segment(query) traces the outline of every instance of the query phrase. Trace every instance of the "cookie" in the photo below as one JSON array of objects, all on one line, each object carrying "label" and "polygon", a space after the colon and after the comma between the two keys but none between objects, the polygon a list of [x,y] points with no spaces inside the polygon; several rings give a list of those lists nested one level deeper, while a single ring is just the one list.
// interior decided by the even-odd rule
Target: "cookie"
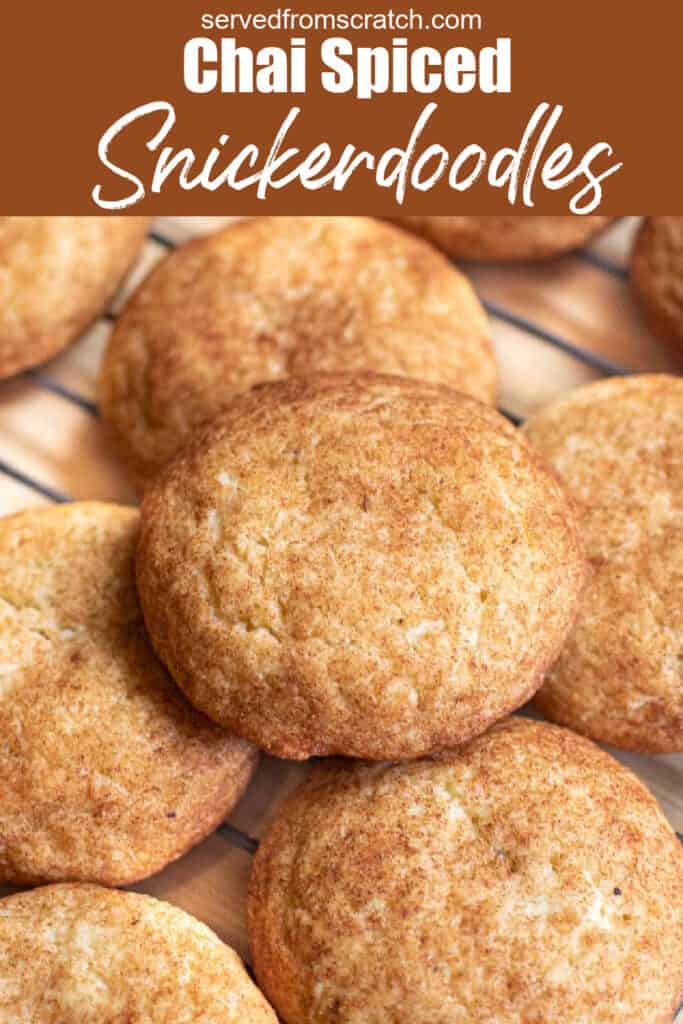
[{"label": "cookie", "polygon": [[139,519],[138,511],[96,502],[35,509],[0,520],[0,881],[24,884],[65,880],[96,881],[111,885],[127,884],[158,871],[212,831],[238,800],[255,767],[256,753],[251,746],[221,731],[187,703],[154,655],[145,634],[134,585],[133,558]]},{"label": "cookie", "polygon": [[364,1024],[368,1021],[398,1024],[471,1024],[476,1021],[504,1024],[589,1024],[669,1024],[683,991],[683,851],[656,802],[636,777],[589,741],[550,724],[518,719],[503,723],[464,749],[433,760],[377,766],[339,762],[319,767],[286,803],[260,843],[250,881],[248,913],[250,943],[257,980],[285,1024]]},{"label": "cookie", "polygon": [[239,398],[169,466],[145,495],[136,573],[143,611],[155,648],[193,704],[218,722],[273,754],[296,759],[335,753],[373,759],[413,757],[465,741],[531,697],[558,654],[576,610],[583,579],[583,559],[573,517],[562,487],[514,428],[492,408],[442,386],[402,378],[360,374],[311,377],[264,385]]},{"label": "cookie", "polygon": [[0,378],[5,378],[47,360],[69,345],[106,307],[141,248],[149,225],[149,218],[103,217],[1,217],[0,222]]},{"label": "cookie", "polygon": [[529,440],[559,471],[581,507],[583,535],[590,564],[589,581],[577,622],[559,660],[536,699],[546,716],[595,738],[622,748],[652,752],[683,751],[683,379],[665,375],[644,375],[598,382],[580,389],[541,410],[524,427]]},{"label": "cookie", "polygon": [[0,899],[0,1024],[169,1024],[276,1024],[275,1015],[247,974],[237,954],[203,924],[176,907],[142,895],[79,884],[50,886]]},{"label": "cookie", "polygon": [[259,218],[233,225],[211,236],[192,241],[167,257],[130,300],[111,338],[99,379],[99,402],[113,441],[139,488],[176,452],[196,427],[216,414],[237,394],[259,382],[315,372],[372,370],[440,381],[486,401],[494,401],[495,365],[486,316],[468,281],[439,254],[424,243],[378,220],[342,218]]},{"label": "cookie", "polygon": [[453,257],[477,260],[531,260],[549,258],[582,246],[611,222],[611,218],[600,216],[499,216],[467,217],[403,216],[391,219],[407,229],[425,237]]},{"label": "cookie", "polygon": [[663,216],[645,219],[637,236],[632,254],[631,279],[638,300],[651,329],[683,359],[683,217]]}]

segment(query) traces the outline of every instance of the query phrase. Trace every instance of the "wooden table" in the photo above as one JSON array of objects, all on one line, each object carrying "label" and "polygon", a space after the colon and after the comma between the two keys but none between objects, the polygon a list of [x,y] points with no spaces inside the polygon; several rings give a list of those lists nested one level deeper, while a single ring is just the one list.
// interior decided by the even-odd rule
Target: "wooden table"
[{"label": "wooden table", "polygon": [[[522,418],[547,400],[618,368],[677,372],[676,365],[643,325],[631,297],[626,270],[629,247],[637,221],[630,217],[619,222],[588,249],[551,262],[534,265],[481,265],[468,268],[489,312],[500,366],[500,406]],[[0,385],[0,515],[66,497],[132,502],[134,497],[105,444],[94,404],[94,382],[100,358],[120,302],[158,259],[178,242],[222,222],[204,218],[162,218],[157,222],[142,257],[112,309],[74,347],[44,366]],[[244,911],[246,885],[254,843],[274,807],[307,770],[302,766],[266,758],[248,792],[225,826],[184,858],[136,888],[177,903],[205,921],[246,958]],[[678,831],[683,833],[683,755],[652,757],[618,754],[655,792]]]}]

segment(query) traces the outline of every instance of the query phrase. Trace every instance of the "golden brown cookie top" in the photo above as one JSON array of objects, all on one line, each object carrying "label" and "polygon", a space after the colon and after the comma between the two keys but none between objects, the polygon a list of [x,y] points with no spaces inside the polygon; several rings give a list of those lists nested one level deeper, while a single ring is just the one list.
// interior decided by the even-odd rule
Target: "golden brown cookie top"
[{"label": "golden brown cookie top", "polygon": [[149,218],[105,217],[0,217],[0,377],[6,377],[48,359],[73,341],[106,306],[141,247],[149,224]]},{"label": "golden brown cookie top", "polygon": [[100,375],[99,399],[108,428],[119,451],[140,487],[177,451],[193,428],[215,415],[236,394],[259,382],[315,372],[373,370],[441,381],[489,402],[495,395],[495,364],[486,317],[467,279],[434,249],[385,223],[362,217],[265,218],[242,222],[178,248],[151,274],[127,305],[112,336]]},{"label": "golden brown cookie top", "polygon": [[600,216],[499,216],[465,217],[403,216],[391,219],[406,228],[427,238],[452,256],[478,260],[529,260],[547,258],[578,248],[610,223],[611,218]]},{"label": "golden brown cookie top", "polygon": [[599,382],[580,389],[541,410],[524,426],[528,439],[555,466],[579,504],[582,514],[582,530],[590,565],[589,582],[574,629],[558,663],[536,699],[547,715],[588,735],[624,748],[657,751],[683,750],[683,379],[666,375],[642,375]]},{"label": "golden brown cookie top", "polygon": [[556,657],[575,612],[583,578],[583,561],[572,514],[561,486],[516,430],[493,409],[441,386],[407,379],[358,374],[300,378],[261,386],[238,399],[172,463],[145,495],[137,569],[142,608],[156,649],[192,702],[217,721],[277,755],[296,758],[335,753],[378,759],[415,756],[466,740],[529,698]]},{"label": "golden brown cookie top", "polygon": [[220,730],[190,706],[155,657],[146,636],[134,586],[133,557],[139,518],[138,511],[95,502],[27,511],[0,521],[0,879],[25,885],[48,880],[90,880],[123,885],[153,873],[212,831],[240,796],[255,765],[255,750]]},{"label": "golden brown cookie top", "polygon": [[178,908],[146,896],[87,885],[54,885],[0,899],[0,1020],[5,1024],[112,1024],[247,1024],[276,1024],[275,1015],[248,976],[237,954],[222,942],[209,928]]},{"label": "golden brown cookie top", "polygon": [[637,236],[632,255],[632,281],[644,314],[655,333],[683,359],[683,217],[663,216],[645,219]]},{"label": "golden brown cookie top", "polygon": [[683,851],[654,799],[635,776],[585,739],[549,724],[516,719],[498,726],[463,749],[434,759],[396,765],[329,764],[319,767],[281,809],[256,854],[250,885],[248,912],[250,941],[257,980],[286,1024],[365,1024],[368,1020],[421,1024],[471,1024],[475,1021],[621,1024],[625,1021],[669,1024],[683,991]]}]

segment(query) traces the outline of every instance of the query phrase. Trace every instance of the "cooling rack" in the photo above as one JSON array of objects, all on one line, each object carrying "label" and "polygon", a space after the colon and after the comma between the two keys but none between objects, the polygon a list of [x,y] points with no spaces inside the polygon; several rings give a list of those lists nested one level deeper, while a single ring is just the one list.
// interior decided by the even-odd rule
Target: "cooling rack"
[{"label": "cooling rack", "polygon": [[[649,371],[681,372],[645,327],[632,300],[628,282],[628,255],[638,220],[624,217],[586,249],[549,262],[519,265],[479,264],[466,267],[490,317],[500,370],[500,409],[517,424],[541,404],[600,376]],[[215,229],[228,218],[161,218],[154,223],[139,261],[113,305],[72,348],[47,364],[0,384],[0,515],[33,505],[89,498],[133,503],[135,499],[102,436],[94,397],[96,373],[112,324],[128,294],[165,253],[187,238]],[[223,825],[199,847],[136,889],[170,900],[204,920],[246,958],[244,903],[250,863],[259,835],[275,808],[306,772],[306,766],[265,758],[245,797]],[[655,757],[617,753],[653,790],[683,839],[683,754]]]}]

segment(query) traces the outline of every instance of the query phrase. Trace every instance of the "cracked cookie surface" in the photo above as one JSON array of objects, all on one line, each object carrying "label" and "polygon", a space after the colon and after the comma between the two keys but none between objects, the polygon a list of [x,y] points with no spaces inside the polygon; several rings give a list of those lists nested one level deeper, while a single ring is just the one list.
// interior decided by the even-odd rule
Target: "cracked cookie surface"
[{"label": "cracked cookie surface", "polygon": [[240,397],[166,469],[145,496],[136,569],[143,611],[156,650],[191,701],[213,719],[276,755],[297,758],[335,753],[378,759],[415,756],[465,741],[531,697],[558,653],[577,607],[585,567],[571,508],[561,485],[515,429],[492,408],[436,384],[363,374],[310,377],[261,386]]},{"label": "cracked cookie surface", "polygon": [[20,884],[65,880],[97,881],[112,885],[127,884],[159,870],[212,831],[237,801],[255,768],[256,752],[249,744],[228,735],[190,706],[156,658],[146,636],[134,584],[133,558],[139,519],[137,510],[97,503],[79,503],[19,513],[0,522],[0,880]]},{"label": "cracked cookie surface", "polygon": [[0,379],[47,360],[71,343],[103,310],[116,291],[142,245],[149,225],[149,218],[107,217],[0,217]]},{"label": "cracked cookie surface", "polygon": [[539,411],[523,428],[530,442],[553,464],[577,501],[589,565],[588,582],[578,618],[558,661],[535,700],[546,716],[592,737],[622,748],[654,752],[683,751],[683,379],[665,375],[643,375],[598,382],[577,390]]},{"label": "cracked cookie surface", "polygon": [[488,402],[494,400],[496,371],[487,318],[468,280],[432,247],[380,221],[360,217],[292,218],[254,218],[184,245],[166,258],[130,299],[114,329],[100,374],[98,399],[112,440],[140,489],[176,453],[194,429],[220,411],[233,396],[260,382],[319,372],[371,370],[439,381]]},{"label": "cracked cookie surface", "polygon": [[147,896],[86,885],[53,885],[0,899],[0,1024],[205,1024],[276,1024],[275,1015],[247,974],[237,954],[203,924],[180,909]]},{"label": "cracked cookie surface", "polygon": [[451,256],[477,260],[530,260],[547,258],[564,253],[581,246],[610,223],[611,218],[600,216],[500,216],[466,217],[403,216],[391,218],[393,222],[428,239]]},{"label": "cracked cookie surface", "polygon": [[368,1024],[473,1024],[476,1020],[509,1024],[624,1024],[669,1024],[683,992],[683,850],[653,797],[634,775],[583,737],[545,723],[512,718],[460,750],[431,760],[376,766],[339,762],[320,765],[278,812],[256,852],[247,901],[249,935],[256,978],[285,1024]]}]

